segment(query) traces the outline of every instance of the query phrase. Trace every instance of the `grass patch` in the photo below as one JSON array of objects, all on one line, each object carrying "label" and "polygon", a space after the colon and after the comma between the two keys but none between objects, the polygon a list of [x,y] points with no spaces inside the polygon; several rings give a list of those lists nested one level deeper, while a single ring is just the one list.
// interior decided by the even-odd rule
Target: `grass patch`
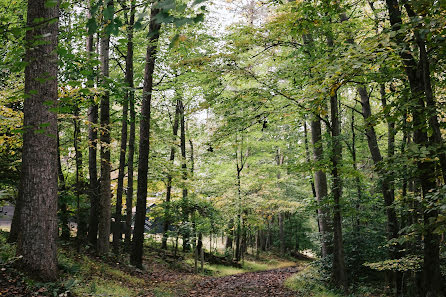
[{"label": "grass patch", "polygon": [[63,278],[72,278],[76,281],[76,285],[69,289],[74,296],[139,296],[139,287],[144,288],[145,282],[143,279],[133,276],[125,271],[119,269],[119,267],[114,267],[98,259],[92,258],[86,255],[79,256],[74,250],[66,249],[59,249],[58,256],[59,267],[64,273]]},{"label": "grass patch", "polygon": [[324,281],[319,273],[315,267],[309,265],[303,270],[289,278],[285,282],[285,286],[290,289],[296,291],[300,295],[304,296],[321,297],[338,297],[342,296],[331,291],[324,285]]},{"label": "grass patch", "polygon": [[114,296],[119,297],[136,296],[139,294],[135,290],[124,286],[122,282],[118,282],[109,280],[105,280],[98,277],[93,277],[90,281],[81,283],[73,287],[71,291],[74,295],[83,296],[87,295],[90,296]]},{"label": "grass patch", "polygon": [[164,286],[159,286],[161,287],[157,287],[153,288],[152,293],[155,297],[175,297],[176,295],[176,293],[172,291],[173,290],[169,288]]},{"label": "grass patch", "polygon": [[105,268],[105,273],[109,275],[111,277],[115,279],[119,279],[121,281],[134,286],[142,286],[146,283],[143,279],[133,276],[127,273],[117,269],[115,269],[109,266]]}]

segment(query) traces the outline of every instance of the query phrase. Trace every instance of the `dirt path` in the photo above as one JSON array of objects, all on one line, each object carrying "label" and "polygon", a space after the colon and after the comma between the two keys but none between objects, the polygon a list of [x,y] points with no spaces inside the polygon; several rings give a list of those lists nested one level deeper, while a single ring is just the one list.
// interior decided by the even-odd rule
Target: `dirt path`
[{"label": "dirt path", "polygon": [[202,297],[213,297],[217,296],[232,297],[255,297],[282,296],[297,296],[296,293],[284,287],[283,284],[286,279],[298,271],[298,267],[290,267],[258,272],[252,272],[222,277],[218,277],[208,278],[196,284],[188,294],[187,296]]}]

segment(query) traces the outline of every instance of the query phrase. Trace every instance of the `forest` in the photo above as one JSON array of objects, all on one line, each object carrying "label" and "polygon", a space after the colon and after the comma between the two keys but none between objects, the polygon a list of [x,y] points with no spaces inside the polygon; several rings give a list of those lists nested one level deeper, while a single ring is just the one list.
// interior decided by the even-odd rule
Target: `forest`
[{"label": "forest", "polygon": [[297,296],[334,297],[349,296],[446,297],[446,1],[435,0],[0,0],[0,296]]}]

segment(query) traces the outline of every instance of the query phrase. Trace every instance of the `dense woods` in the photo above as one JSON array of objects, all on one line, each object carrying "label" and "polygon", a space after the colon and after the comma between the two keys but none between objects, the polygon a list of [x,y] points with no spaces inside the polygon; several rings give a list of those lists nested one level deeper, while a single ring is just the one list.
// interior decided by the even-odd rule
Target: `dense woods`
[{"label": "dense woods", "polygon": [[[62,283],[70,269],[64,268],[68,249],[73,248],[78,258],[87,253],[93,260],[127,265],[124,271],[144,274],[151,260],[160,257],[177,268],[207,275],[204,263],[242,268],[253,259],[287,259],[296,263],[304,259],[306,268],[283,268],[263,274],[282,295],[268,291],[245,296],[445,296],[446,266],[446,125],[446,3],[440,0],[294,0],[148,0],[0,0],[0,206],[14,206],[14,214],[0,242],[0,265],[3,271],[25,272],[27,278],[46,283]],[[187,293],[153,296],[211,296],[216,293],[201,283]],[[249,273],[239,279],[249,284]],[[75,290],[64,294],[83,295]]]}]

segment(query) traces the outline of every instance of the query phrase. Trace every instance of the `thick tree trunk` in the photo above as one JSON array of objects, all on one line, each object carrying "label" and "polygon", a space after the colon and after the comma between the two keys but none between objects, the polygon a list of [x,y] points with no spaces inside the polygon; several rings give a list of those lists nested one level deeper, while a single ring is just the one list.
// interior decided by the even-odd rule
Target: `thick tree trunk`
[{"label": "thick tree trunk", "polygon": [[342,227],[341,206],[340,202],[342,195],[342,182],[339,170],[341,165],[340,163],[342,159],[342,148],[340,136],[341,129],[338,106],[337,90],[332,90],[332,94],[330,94],[331,125],[332,143],[331,161],[332,163],[332,193],[334,202],[333,219],[333,279],[336,285],[341,287],[345,290],[348,290],[344,258],[344,250],[342,234]]},{"label": "thick tree trunk", "polygon": [[24,124],[26,128],[23,139],[21,190],[20,232],[18,236],[17,255],[22,257],[21,261],[26,271],[45,281],[52,281],[57,279],[57,260],[56,239],[58,234],[57,223],[57,114],[50,110],[52,106],[56,106],[58,97],[57,82],[57,75],[58,71],[57,54],[58,19],[59,13],[58,0],[55,6],[48,7],[45,0],[28,1],[27,20],[26,43],[25,92],[26,98],[24,104]]},{"label": "thick tree trunk", "polygon": [[155,18],[159,11],[158,9],[152,7],[151,14],[151,18],[149,28],[149,44],[147,48],[143,93],[143,100],[141,110],[140,135],[138,169],[137,203],[136,207],[135,224],[131,257],[131,264],[142,268],[143,245],[144,237],[144,229],[146,213],[147,189],[147,181],[149,154],[150,121],[151,115],[151,102],[153,87],[153,76],[158,42],[159,36],[160,24],[156,22]]},{"label": "thick tree trunk", "polygon": [[[415,35],[419,49],[420,57],[420,61],[417,63],[411,52],[407,50],[399,50],[409,82],[411,93],[413,123],[414,131],[414,141],[418,146],[426,148],[429,152],[431,145],[437,146],[441,148],[443,145],[439,128],[436,106],[432,92],[428,57],[426,51],[424,43],[416,29]],[[442,289],[442,278],[440,270],[440,261],[439,252],[440,236],[434,233],[436,225],[431,223],[436,221],[439,211],[434,210],[430,211],[424,211],[424,256],[423,272],[424,278],[424,296],[439,296]],[[425,196],[437,187],[435,183],[436,178],[435,163],[427,160],[417,159],[418,176],[422,189],[423,199],[431,199]],[[398,0],[386,0],[387,8],[392,29],[396,32],[394,39],[398,46],[402,46],[407,47],[404,37],[400,31],[402,24],[401,12],[399,6]],[[440,162],[444,178],[446,171],[446,159],[442,153],[440,153]],[[433,132],[433,137],[429,140],[427,136],[427,124],[428,122]],[[413,18],[413,12],[406,2],[406,9],[409,15]],[[432,155],[430,159],[436,158]],[[430,201],[431,204],[437,201]]]},{"label": "thick tree trunk", "polygon": [[[170,221],[170,203],[171,199],[172,181],[172,175],[169,171],[167,178],[166,203],[163,227],[162,249],[167,249],[168,232]],[[173,125],[172,130],[172,144],[170,150],[170,156],[169,160],[172,166],[174,165],[175,154],[176,148],[176,143],[178,131],[180,111],[180,103],[177,99],[176,105]]]},{"label": "thick tree trunk", "polygon": [[128,67],[128,71],[126,71],[126,82],[129,89],[127,93],[128,95],[130,119],[129,144],[128,142],[128,171],[127,184],[126,207],[126,220],[125,242],[126,250],[130,250],[131,241],[133,197],[133,171],[135,138],[136,126],[136,119],[134,101],[134,92],[133,55],[133,34],[135,18],[135,6],[133,1],[131,1],[130,12],[130,17],[128,27],[128,33],[127,37],[128,41],[127,46],[126,67]]},{"label": "thick tree trunk", "polygon": [[[101,99],[100,107],[101,109],[100,118],[101,132],[100,136],[101,148],[100,152],[101,164],[100,192],[99,203],[98,237],[97,246],[97,250],[98,254],[105,254],[109,252],[110,234],[111,206],[111,166],[110,145],[111,141],[110,130],[110,94],[108,88],[105,84],[109,74],[109,51],[110,35],[103,31],[102,33],[100,44],[101,44],[101,78],[105,88],[104,93]],[[108,0],[107,7],[113,6],[113,0]]]}]

